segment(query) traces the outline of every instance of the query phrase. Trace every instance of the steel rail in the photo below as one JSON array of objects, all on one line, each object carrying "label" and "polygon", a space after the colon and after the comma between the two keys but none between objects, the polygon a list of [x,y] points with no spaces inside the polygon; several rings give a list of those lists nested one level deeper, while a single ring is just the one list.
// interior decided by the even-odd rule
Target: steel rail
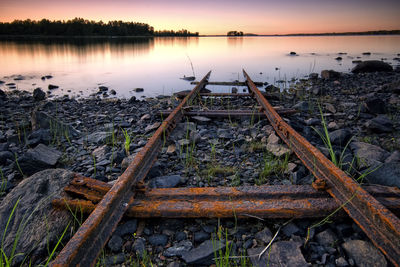
[{"label": "steel rail", "polygon": [[[237,217],[242,218],[254,216],[262,218],[319,218],[327,216],[336,210],[340,206],[324,191],[318,191],[311,186],[303,185],[268,185],[264,186],[217,187],[195,188],[172,188],[139,190],[132,204],[125,213],[126,217],[145,218],[159,217],[166,218],[228,218]],[[86,213],[90,213],[101,200],[106,192],[111,189],[111,185],[89,178],[80,177],[75,179],[64,189],[69,195],[79,198],[69,199],[57,199],[53,201],[53,206]],[[400,189],[394,187],[376,186],[363,187],[389,209],[399,214],[400,210]],[[346,216],[346,212],[342,211],[334,215],[337,217]]]},{"label": "steel rail", "polygon": [[183,116],[182,111],[183,106],[192,101],[206,84],[210,75],[210,70],[201,81],[182,101],[175,109],[162,123],[141,151],[137,155],[132,162],[109,191],[105,195],[95,209],[85,221],[56,258],[50,265],[55,266],[93,266],[101,250],[126,211],[133,202],[135,191],[133,190],[137,183],[143,181],[148,172],[155,160],[162,146],[164,140]]},{"label": "steel rail", "polygon": [[[228,86],[246,86],[248,85],[244,82],[216,82],[211,81],[207,83],[209,84],[208,85]],[[263,82],[254,82],[254,83],[257,87],[261,87],[265,85],[264,84]],[[191,84],[197,84],[200,82],[194,81],[192,81]]]},{"label": "steel rail", "polygon": [[400,266],[400,219],[398,218],[368,193],[355,181],[338,168],[317,149],[285,122],[277,113],[256,87],[247,73],[243,71],[249,91],[253,93],[258,102],[262,107],[265,114],[277,133],[286,144],[295,152],[298,157],[316,178],[326,182],[327,191],[344,209],[349,215],[363,230],[370,239],[388,258],[395,266]]},{"label": "steel rail", "polygon": [[[263,112],[260,112],[252,110],[206,110],[198,111],[194,110],[190,110],[188,111],[184,111],[183,114],[185,116],[201,116],[217,118],[234,117],[260,117],[264,118],[265,116]],[[275,108],[279,115],[289,115],[293,114],[298,113],[298,111],[294,109],[276,108]],[[167,110],[161,110],[159,114],[163,116],[168,115],[173,111]]]},{"label": "steel rail", "polygon": [[[203,97],[250,97],[253,95],[249,93],[200,93],[199,95]],[[182,92],[173,93],[175,94],[173,95],[179,98],[184,97],[190,92],[184,91]],[[263,92],[262,94],[267,97],[273,97],[277,99],[279,99],[279,96]]]}]

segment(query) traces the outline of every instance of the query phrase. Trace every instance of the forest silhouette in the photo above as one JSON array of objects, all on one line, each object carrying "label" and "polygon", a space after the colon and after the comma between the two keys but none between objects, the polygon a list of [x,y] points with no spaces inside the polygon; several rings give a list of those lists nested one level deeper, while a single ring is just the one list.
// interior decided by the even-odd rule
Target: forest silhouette
[{"label": "forest silhouette", "polygon": [[184,29],[178,31],[170,30],[165,30],[155,31],[153,27],[148,24],[136,22],[110,21],[106,23],[102,21],[98,22],[81,18],[73,18],[75,19],[64,21],[51,21],[47,19],[43,19],[38,21],[28,19],[24,20],[15,20],[12,22],[0,22],[0,35],[27,35],[50,36],[199,36],[198,32],[193,33]]}]

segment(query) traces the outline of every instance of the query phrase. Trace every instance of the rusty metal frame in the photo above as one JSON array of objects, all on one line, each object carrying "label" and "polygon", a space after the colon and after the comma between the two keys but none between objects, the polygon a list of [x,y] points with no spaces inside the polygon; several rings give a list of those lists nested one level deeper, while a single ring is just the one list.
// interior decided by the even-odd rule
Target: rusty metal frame
[{"label": "rusty metal frame", "polygon": [[144,179],[155,160],[162,146],[164,140],[183,116],[182,111],[183,106],[190,103],[207,83],[209,77],[212,71],[209,71],[196,87],[190,92],[167,118],[163,121],[161,125],[143,148],[113,186],[107,193],[63,249],[57,257],[51,264],[53,266],[93,266],[101,250],[126,211],[133,202],[135,192],[133,189],[137,183]]},{"label": "rusty metal frame", "polygon": [[370,239],[388,258],[395,265],[400,267],[400,219],[398,218],[368,193],[354,180],[347,175],[330,161],[323,154],[292,128],[281,118],[271,105],[264,97],[254,84],[248,74],[243,70],[249,90],[255,97],[264,110],[263,111],[279,136],[296,154],[303,163],[314,175],[318,179],[325,181],[327,186],[327,191],[344,209],[349,215],[363,230]]},{"label": "rusty metal frame", "polygon": [[[266,218],[319,218],[327,216],[336,210],[340,206],[324,191],[319,191],[308,185],[265,185],[260,186],[218,187],[192,188],[170,188],[139,190],[132,204],[128,209],[124,216],[138,218],[151,218],[155,217],[170,218],[230,218],[234,217],[243,218],[253,217]],[[107,183],[84,177],[75,177],[64,190],[75,199],[61,199],[53,200],[53,206],[73,210],[88,214],[94,210],[95,206],[112,187]],[[400,209],[400,189],[395,187],[375,186],[365,186],[364,188],[388,208],[399,215]],[[334,217],[347,216],[343,210]]]},{"label": "rusty metal frame", "polygon": [[[186,111],[186,110],[182,112],[184,116],[201,116],[217,118],[232,117],[260,117],[265,118],[264,113],[256,110],[208,110],[198,111],[192,110]],[[289,115],[293,114],[298,113],[298,111],[294,109],[275,108],[278,114],[283,115]],[[167,110],[163,110],[159,113],[163,116],[168,115],[173,111]]]}]

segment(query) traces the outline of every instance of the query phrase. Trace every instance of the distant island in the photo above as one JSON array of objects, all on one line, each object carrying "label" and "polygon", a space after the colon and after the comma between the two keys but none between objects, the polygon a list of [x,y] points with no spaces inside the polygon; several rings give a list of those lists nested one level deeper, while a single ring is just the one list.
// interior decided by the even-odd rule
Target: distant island
[{"label": "distant island", "polygon": [[75,19],[64,21],[51,21],[47,19],[43,19],[38,21],[28,19],[26,20],[15,20],[12,22],[0,22],[0,35],[5,36],[199,36],[198,32],[193,33],[184,29],[178,31],[168,30],[163,30],[155,31],[153,27],[146,23],[115,21],[110,21],[106,23],[86,20],[82,18],[73,18]]},{"label": "distant island", "polygon": [[264,34],[244,33],[240,31],[230,31],[225,35],[202,35],[205,36],[257,36],[308,36],[336,36],[357,35],[396,35],[400,34],[400,30],[378,30],[374,31],[352,32],[342,32],[338,33],[334,32],[330,33],[307,33],[285,34],[268,34],[270,35]]}]

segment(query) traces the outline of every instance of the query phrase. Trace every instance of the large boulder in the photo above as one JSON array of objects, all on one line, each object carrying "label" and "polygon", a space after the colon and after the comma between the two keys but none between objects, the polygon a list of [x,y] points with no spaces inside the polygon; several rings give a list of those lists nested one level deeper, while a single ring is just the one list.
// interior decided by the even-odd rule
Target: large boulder
[{"label": "large boulder", "polygon": [[[37,173],[30,177],[25,179],[9,193],[5,197],[0,205],[0,232],[5,234],[3,248],[7,257],[11,256],[11,251],[15,241],[16,245],[15,254],[22,253],[23,255],[15,258],[14,264],[20,264],[22,259],[26,256],[31,256],[32,264],[36,265],[35,263],[38,258],[45,258],[55,245],[72,218],[70,212],[53,209],[51,201],[56,198],[60,198],[64,187],[69,184],[73,177],[73,173],[69,171],[61,169],[50,169]],[[7,226],[10,216],[12,218]],[[14,213],[12,212],[15,207]]]},{"label": "large boulder", "polygon": [[393,71],[393,69],[391,65],[382,61],[376,60],[367,60],[369,61],[364,61],[355,66],[352,70],[353,73],[357,73],[376,72],[384,72]]}]

